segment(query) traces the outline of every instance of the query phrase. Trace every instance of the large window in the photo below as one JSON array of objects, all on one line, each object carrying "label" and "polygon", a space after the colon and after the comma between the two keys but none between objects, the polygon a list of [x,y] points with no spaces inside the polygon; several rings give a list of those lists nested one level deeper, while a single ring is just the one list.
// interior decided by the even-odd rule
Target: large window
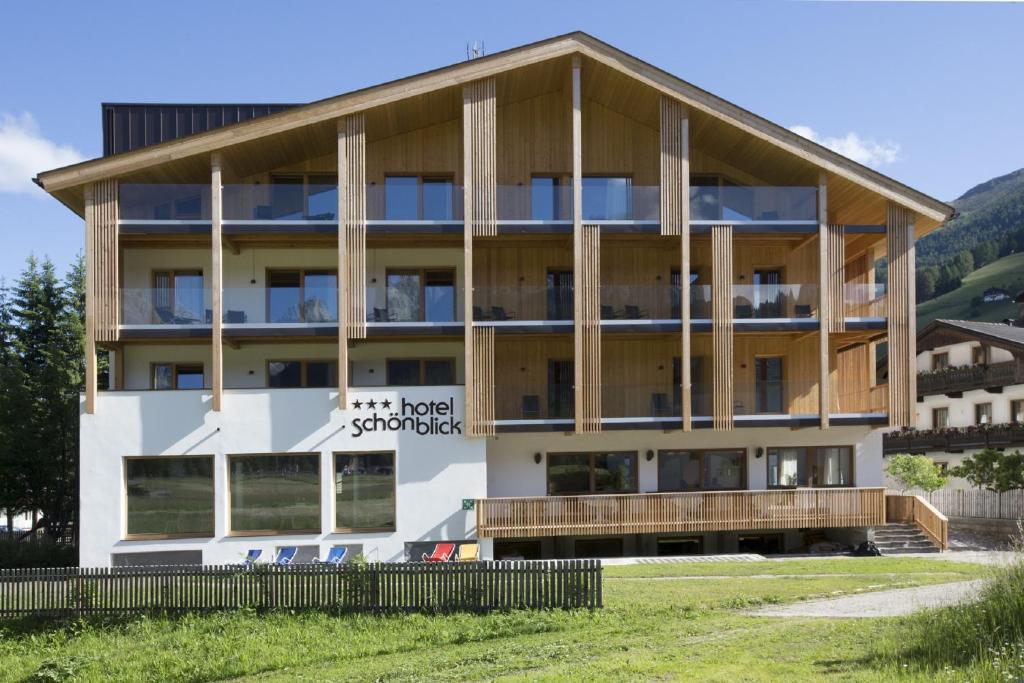
[{"label": "large window", "polygon": [[637,488],[637,452],[626,452],[574,453],[549,453],[547,459],[548,495],[567,495],[597,493],[622,493],[635,492]]},{"label": "large window", "polygon": [[320,503],[319,454],[282,454],[278,455],[238,455],[229,457],[230,529],[235,534],[255,534],[301,532],[315,533],[321,530]]},{"label": "large window", "polygon": [[932,427],[935,429],[941,429],[949,427],[949,411],[948,407],[942,407],[932,409]]},{"label": "large window", "polygon": [[853,485],[853,449],[848,446],[826,447],[769,448],[767,456],[768,478],[768,488],[817,487],[847,487]]},{"label": "large window", "polygon": [[740,448],[726,450],[659,450],[658,473],[658,491],[731,490],[743,489],[745,484],[746,452]]},{"label": "large window", "polygon": [[374,453],[335,453],[335,530],[354,531],[395,530],[395,456],[393,452],[378,452]]},{"label": "large window", "polygon": [[782,413],[784,402],[783,361],[782,357],[760,357],[755,359],[755,409],[758,414]]},{"label": "large window", "polygon": [[271,206],[267,207],[257,207],[254,218],[261,219],[266,218],[290,220],[330,220],[336,218],[337,208],[337,177],[332,175],[315,174],[311,175],[273,175],[271,178],[272,186]]},{"label": "large window", "polygon": [[334,322],[338,321],[337,308],[337,276],[335,271],[329,270],[272,270],[267,273],[268,292],[267,299],[267,323],[319,322]]},{"label": "large window", "polygon": [[173,324],[196,324],[209,321],[206,316],[204,302],[204,282],[201,268],[186,270],[166,270],[154,271],[152,275],[153,289],[153,311],[155,316],[154,323]]},{"label": "large window", "polygon": [[631,179],[627,177],[605,177],[582,177],[582,204],[584,220],[628,220],[632,217],[631,204]]},{"label": "large window", "polygon": [[168,537],[208,536],[214,535],[214,484],[212,456],[162,457],[131,457],[125,459],[126,501],[126,530],[128,539]]},{"label": "large window", "polygon": [[439,358],[437,359],[388,359],[386,362],[387,386],[442,386],[455,384],[455,363],[453,358]]},{"label": "large window", "polygon": [[454,186],[451,178],[443,176],[396,176],[385,177],[385,219],[393,221],[408,220],[421,220],[449,221],[454,218]]},{"label": "large window", "polygon": [[387,270],[386,278],[387,320],[393,322],[450,322],[455,320],[456,297],[455,292],[455,270],[448,268],[439,269],[403,269]]},{"label": "large window", "polygon": [[276,360],[267,362],[267,385],[272,388],[296,388],[300,387],[321,388],[338,387],[337,362],[333,360]]},{"label": "large window", "polygon": [[194,363],[153,363],[151,367],[151,385],[154,390],[200,389],[204,388],[204,372],[202,364]]}]

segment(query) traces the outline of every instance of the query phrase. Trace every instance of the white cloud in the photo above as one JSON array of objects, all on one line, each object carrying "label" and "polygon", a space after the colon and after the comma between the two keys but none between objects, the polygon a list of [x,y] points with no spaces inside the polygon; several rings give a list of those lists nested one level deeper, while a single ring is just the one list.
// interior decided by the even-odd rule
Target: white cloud
[{"label": "white cloud", "polygon": [[808,126],[802,125],[790,126],[791,131],[801,136],[809,139],[851,159],[867,166],[881,166],[899,161],[901,149],[899,144],[891,141],[879,142],[875,140],[864,138],[854,132],[849,132],[843,137],[822,137],[814,130]]},{"label": "white cloud", "polygon": [[25,112],[19,115],[0,113],[0,192],[34,194],[41,191],[31,180],[40,172],[82,161],[83,157],[74,147],[59,144],[43,136],[37,123],[31,113]]}]

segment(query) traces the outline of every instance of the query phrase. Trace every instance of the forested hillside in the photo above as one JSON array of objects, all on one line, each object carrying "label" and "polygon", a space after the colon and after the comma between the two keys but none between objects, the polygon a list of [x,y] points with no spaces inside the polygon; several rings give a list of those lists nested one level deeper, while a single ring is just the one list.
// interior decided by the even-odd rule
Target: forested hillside
[{"label": "forested hillside", "polygon": [[953,202],[959,214],[943,228],[923,238],[917,245],[917,292],[919,304],[959,288],[964,278],[972,272],[1005,256],[1024,251],[1024,168],[978,185]]}]

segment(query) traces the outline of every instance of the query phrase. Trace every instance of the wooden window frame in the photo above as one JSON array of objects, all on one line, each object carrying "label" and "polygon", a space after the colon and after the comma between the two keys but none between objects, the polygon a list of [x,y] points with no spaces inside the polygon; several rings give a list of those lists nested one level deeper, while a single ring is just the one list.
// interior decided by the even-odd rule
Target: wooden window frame
[{"label": "wooden window frame", "polygon": [[[589,491],[561,493],[554,494],[546,493],[546,497],[578,496],[589,495],[611,495],[634,494],[639,492],[639,451],[631,450],[604,450],[600,451],[563,451],[547,453],[545,459],[545,490],[550,492],[550,478],[551,456],[589,456]],[[596,490],[596,476],[595,461],[597,456],[606,454],[623,455],[632,455],[634,464],[632,476],[634,487],[628,490],[600,492]]]},{"label": "wooden window frame", "polygon": [[[949,406],[938,406],[932,408],[932,429],[940,429],[948,427],[949,413]],[[946,424],[941,426],[937,424],[937,416],[940,411],[945,411]]]},{"label": "wooden window frame", "polygon": [[[332,488],[334,492],[331,500],[332,510],[332,521],[333,533],[346,534],[392,532],[397,531],[398,507],[397,495],[398,477],[397,450],[350,451],[342,450],[331,452],[332,470]],[[391,455],[392,461],[393,479],[392,484],[395,525],[380,527],[350,528],[337,526],[337,458],[339,456]]]},{"label": "wooden window frame", "polygon": [[426,281],[426,273],[431,272],[438,272],[451,273],[453,293],[452,324],[458,323],[458,273],[456,267],[448,266],[429,267],[412,266],[408,267],[390,267],[385,269],[384,296],[385,308],[388,304],[389,278],[391,274],[416,274],[419,279],[418,307],[420,314],[419,319],[412,322],[431,322],[426,320],[426,303],[425,299]]},{"label": "wooden window frame", "polygon": [[971,357],[972,365],[988,365],[988,350],[986,346],[983,345],[971,346]]},{"label": "wooden window frame", "polygon": [[[943,352],[933,352],[931,359],[931,370],[936,371],[949,368],[949,354],[948,350]],[[941,366],[937,361],[938,358],[942,358],[945,360]]]},{"label": "wooden window frame", "polygon": [[[457,369],[454,357],[449,357],[441,356],[439,357],[389,357],[385,358],[385,387],[406,386],[457,386]],[[393,361],[419,361],[419,378],[420,384],[416,385],[403,385],[391,384],[390,379],[391,379],[389,365]],[[430,361],[446,361],[452,363],[452,378],[455,384],[449,385],[425,385],[426,363]]]},{"label": "wooden window frame", "polygon": [[[156,361],[150,363],[150,390],[175,391],[202,390],[206,390],[205,363],[201,361],[191,362]],[[178,378],[180,370],[184,368],[199,368],[203,378],[202,387],[198,389],[179,389],[178,384]],[[155,371],[158,366],[170,366],[172,370],[172,378],[173,386],[169,389],[157,389]]]},{"label": "wooden window frame", "polygon": [[272,274],[297,272],[299,276],[299,305],[297,311],[301,319],[299,322],[306,323],[306,313],[304,309],[306,284],[306,276],[311,273],[316,274],[321,273],[334,276],[338,288],[338,272],[337,268],[324,267],[274,268],[267,267],[264,276],[265,302],[264,319],[269,321],[271,316],[271,291],[270,278]]},{"label": "wooden window frame", "polygon": [[[857,475],[856,466],[856,450],[853,445],[843,444],[833,445],[803,446],[774,446],[766,448],[764,458],[765,462],[766,484],[767,489],[775,490],[818,489],[845,489],[856,488]],[[826,485],[818,484],[811,486],[797,484],[793,486],[775,485],[770,484],[770,468],[769,459],[772,451],[788,449],[804,449],[805,467],[807,472],[813,472],[814,457],[818,451],[828,448],[843,448],[848,449],[850,456],[850,485]]]},{"label": "wooden window frame", "polygon": [[[457,185],[454,172],[430,173],[417,173],[399,172],[391,173],[385,172],[383,183],[383,196],[385,216],[387,209],[387,179],[392,178],[415,178],[417,182],[416,218],[407,220],[419,221],[428,220],[439,222],[445,222],[434,219],[424,219],[424,195],[423,188],[426,180],[439,181],[448,181],[452,187],[452,216],[449,221],[456,221],[456,189]],[[401,223],[407,219],[394,219],[390,222]]]},{"label": "wooden window frame", "polygon": [[[321,457],[320,452],[286,452],[284,453],[234,453],[225,455],[226,465],[226,485],[225,494],[227,506],[227,537],[233,537],[308,535],[318,535],[323,533],[322,524],[322,503],[323,475]],[[317,456],[318,495],[316,500],[317,504],[317,515],[320,520],[320,526],[314,529],[272,530],[267,529],[259,530],[246,530],[240,531],[232,529],[232,459],[237,458],[276,457],[301,457]]]},{"label": "wooden window frame", "polygon": [[[294,359],[284,359],[277,358],[273,359],[268,359],[265,364],[265,384],[266,388],[282,389],[305,388],[312,388],[308,386],[308,364],[313,363],[322,363],[333,364],[336,368],[335,372],[337,380],[337,359],[331,358],[322,359],[316,358]],[[300,385],[297,387],[270,387],[270,365],[273,363],[300,363]],[[314,388],[326,388],[324,387],[311,387]]]},{"label": "wooden window frame", "polygon": [[[1010,399],[1010,422],[1021,422],[1017,418],[1018,414],[1024,415],[1024,399]],[[1020,408],[1019,410],[1015,409],[1015,405]]]},{"label": "wooden window frame", "polygon": [[[675,492],[688,493],[730,491],[741,491],[748,490],[748,452],[746,448],[710,448],[698,449],[676,448],[667,448],[657,450],[657,492]],[[661,456],[677,453],[689,453],[698,457],[699,465],[699,488],[687,490],[685,489],[664,487],[661,476]],[[740,486],[735,488],[727,488],[705,489],[704,486],[706,470],[706,461],[705,456],[709,453],[732,453],[741,455],[741,467]]]},{"label": "wooden window frame", "polygon": [[[122,529],[122,540],[129,541],[163,540],[176,539],[212,538],[216,536],[217,509],[216,500],[216,457],[212,454],[189,454],[185,455],[164,455],[160,456],[140,455],[131,455],[122,457],[122,490],[124,494],[122,506],[122,518],[124,522]],[[213,518],[213,530],[209,533],[202,532],[179,534],[128,534],[128,460],[137,460],[185,459],[193,459],[208,458],[211,462],[211,503]]]},{"label": "wooden window frame", "polygon": [[[990,426],[993,422],[993,418],[992,401],[982,401],[974,404],[974,425],[980,425],[985,424]],[[985,406],[988,406],[988,414],[989,420],[984,423],[981,422],[979,409]]]}]

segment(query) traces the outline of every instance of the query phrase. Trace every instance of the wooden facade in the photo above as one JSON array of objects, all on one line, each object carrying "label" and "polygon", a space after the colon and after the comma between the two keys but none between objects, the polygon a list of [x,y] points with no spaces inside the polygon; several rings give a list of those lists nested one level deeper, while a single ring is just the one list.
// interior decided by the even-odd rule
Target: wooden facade
[{"label": "wooden facade", "polygon": [[915,423],[916,393],[916,327],[915,280],[914,214],[895,204],[889,204],[886,214],[886,228],[888,267],[888,311],[887,315],[888,355],[889,418],[890,426],[912,427]]},{"label": "wooden facade", "polygon": [[712,255],[712,283],[711,287],[712,307],[713,371],[712,391],[713,395],[713,424],[715,430],[728,430],[733,428],[734,403],[733,368],[733,230],[731,225],[715,225],[711,227]]}]

